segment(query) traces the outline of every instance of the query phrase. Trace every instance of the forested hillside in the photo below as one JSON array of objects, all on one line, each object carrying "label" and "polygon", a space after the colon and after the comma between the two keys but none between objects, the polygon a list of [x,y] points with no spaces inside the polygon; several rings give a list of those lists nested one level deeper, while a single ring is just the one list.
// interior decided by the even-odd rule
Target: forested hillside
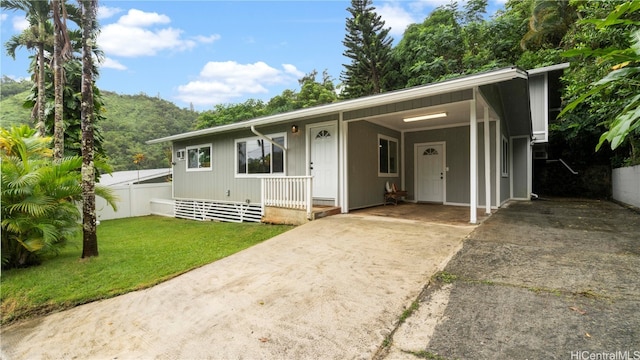
[{"label": "forested hillside", "polygon": [[[180,133],[191,130],[199,113],[183,109],[168,101],[144,95],[121,95],[106,91],[102,93],[105,106],[104,119],[98,125],[104,138],[104,147],[114,171],[137,169],[168,167],[170,166],[170,152],[168,144],[146,145],[146,141],[152,139]],[[29,93],[28,90],[15,95],[4,97],[0,102],[0,126],[6,128],[18,124],[26,124],[33,125],[30,118],[30,109],[23,108],[22,104]],[[142,159],[138,165],[133,162],[137,154],[143,154],[137,159]]]}]

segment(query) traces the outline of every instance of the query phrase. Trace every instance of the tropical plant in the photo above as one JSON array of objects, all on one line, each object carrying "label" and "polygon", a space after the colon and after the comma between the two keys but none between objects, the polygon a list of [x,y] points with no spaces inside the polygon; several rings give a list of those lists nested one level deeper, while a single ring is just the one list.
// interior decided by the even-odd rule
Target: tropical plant
[{"label": "tropical plant", "polygon": [[[1,202],[2,230],[2,267],[23,267],[39,263],[41,254],[52,251],[56,252],[63,247],[68,239],[80,230],[79,222],[80,216],[77,203],[82,200],[82,190],[80,186],[80,171],[82,159],[76,156],[64,158],[59,161],[52,161],[51,137],[41,137],[33,128],[24,125],[20,127],[14,127],[9,130],[0,129]],[[115,198],[108,188],[99,187],[98,192],[115,210]]]},{"label": "tropical plant", "polygon": [[37,71],[34,70],[33,79],[38,88],[38,97],[32,118],[36,120],[36,127],[42,136],[45,136],[44,111],[44,94],[45,46],[52,43],[52,36],[53,32],[51,24],[49,21],[50,7],[48,1],[34,0],[3,0],[0,4],[3,9],[17,11],[25,11],[29,26],[22,34],[12,36],[5,45],[6,53],[15,59],[15,52],[20,47],[24,47],[28,50],[36,51],[36,67]]},{"label": "tropical plant", "polygon": [[[81,104],[82,64],[78,59],[74,58],[61,64],[64,76],[61,88],[64,101],[63,107],[64,137],[64,156],[81,155]],[[56,126],[55,104],[55,83],[54,74],[51,68],[46,68],[45,73],[45,127],[48,135],[54,135]],[[98,125],[104,121],[105,105],[100,91],[94,83],[93,93],[95,126],[94,127],[94,148],[97,156],[106,157],[103,145],[105,141],[101,129]],[[34,107],[38,96],[36,88],[32,93],[27,96],[23,106],[30,108]]]},{"label": "tropical plant", "polygon": [[[599,71],[607,73],[601,79],[591,82],[588,87],[579,93],[562,111],[559,116],[568,116],[580,106],[596,98],[608,100],[606,109],[616,110],[604,114],[604,123],[608,128],[600,137],[595,150],[599,150],[605,142],[609,142],[612,150],[616,149],[629,139],[632,161],[636,162],[640,161],[640,150],[638,144],[640,137],[640,69],[640,31],[638,27],[640,23],[640,1],[635,0],[620,4],[603,19],[582,19],[581,24],[594,24],[596,31],[615,34],[619,28],[624,29],[628,42],[613,44],[607,47],[586,47],[579,43],[576,49],[565,52],[565,56],[575,59],[595,59],[594,63]],[[599,106],[591,110],[600,114],[603,109],[601,99]],[[608,36],[609,39],[616,36]],[[592,101],[588,104],[594,105]]]}]

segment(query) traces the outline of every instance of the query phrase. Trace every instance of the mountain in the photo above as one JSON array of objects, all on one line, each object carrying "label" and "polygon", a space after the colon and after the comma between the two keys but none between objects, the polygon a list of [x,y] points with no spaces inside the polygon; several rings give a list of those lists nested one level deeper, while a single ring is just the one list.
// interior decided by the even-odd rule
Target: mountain
[{"label": "mountain", "polygon": [[[168,101],[143,94],[135,95],[122,95],[104,90],[102,93],[105,106],[104,119],[97,124],[101,131],[104,138],[103,145],[114,171],[138,169],[138,165],[134,163],[134,157],[138,154],[143,154],[143,159],[139,165],[140,169],[145,169],[169,167],[171,160],[171,151],[168,144],[146,145],[146,141],[192,130],[199,113],[187,109],[183,109]],[[22,104],[30,91],[25,91],[12,96],[3,97],[0,101],[0,127],[8,128],[13,125],[24,124],[33,125],[30,118],[30,109],[23,108]]]}]

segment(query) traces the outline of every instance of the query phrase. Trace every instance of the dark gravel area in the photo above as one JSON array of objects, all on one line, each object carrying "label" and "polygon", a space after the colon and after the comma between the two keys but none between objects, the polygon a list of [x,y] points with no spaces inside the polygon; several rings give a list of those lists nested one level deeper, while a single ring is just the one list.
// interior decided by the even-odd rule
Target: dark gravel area
[{"label": "dark gravel area", "polygon": [[[611,202],[591,200],[552,199],[513,203],[493,215],[473,232],[453,259],[447,264],[443,278],[453,285],[443,318],[422,353],[426,358],[459,359],[640,359],[640,215]],[[434,281],[419,301],[427,303],[442,284]]]}]

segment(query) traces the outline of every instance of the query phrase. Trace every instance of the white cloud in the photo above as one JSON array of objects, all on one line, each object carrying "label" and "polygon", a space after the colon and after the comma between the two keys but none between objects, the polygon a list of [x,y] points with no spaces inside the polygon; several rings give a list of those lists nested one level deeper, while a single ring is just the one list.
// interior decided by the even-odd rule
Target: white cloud
[{"label": "white cloud", "polygon": [[214,35],[207,36],[199,35],[194,37],[194,38],[197,42],[204,43],[212,43],[220,39],[222,37],[221,36],[217,34],[212,34]]},{"label": "white cloud", "polygon": [[0,13],[0,21],[5,22],[8,17],[8,15],[4,13]]},{"label": "white cloud", "polygon": [[192,81],[185,85],[179,85],[177,98],[185,102],[201,105],[210,105],[227,103],[247,95],[252,95],[269,92],[267,86],[287,83],[295,81],[303,73],[290,64],[282,64],[282,70],[274,68],[263,62],[258,62],[251,64],[240,64],[234,61],[208,62],[202,69],[197,80]]},{"label": "white cloud", "polygon": [[29,27],[29,23],[26,18],[22,17],[16,17],[18,16],[12,18],[13,29],[18,32],[22,32],[23,31]]},{"label": "white cloud", "polygon": [[108,68],[118,70],[127,70],[127,67],[116,60],[107,57],[106,56],[101,64],[100,63],[101,68]]},{"label": "white cloud", "polygon": [[[410,9],[414,12],[423,12],[425,11],[429,13],[437,7],[445,5],[451,4],[451,0],[418,0],[410,3],[409,4]],[[463,6],[464,0],[458,2],[458,6],[461,7]]]},{"label": "white cloud", "polygon": [[157,12],[149,13],[145,12],[135,9],[130,9],[128,13],[120,18],[118,21],[118,23],[124,26],[133,27],[145,27],[150,26],[156,24],[167,24],[171,22],[170,18],[166,15],[155,13]]},{"label": "white cloud", "polygon": [[305,76],[305,72],[304,74],[303,72],[298,70],[294,65],[290,64],[282,64],[282,66],[287,73],[292,75],[299,79]]},{"label": "white cloud", "polygon": [[98,11],[97,18],[103,20],[101,19],[106,19],[124,11],[123,9],[115,7],[99,6]]},{"label": "white cloud", "polygon": [[418,22],[419,20],[414,19],[410,13],[402,7],[400,3],[394,2],[383,3],[382,7],[376,8],[376,12],[385,22],[385,27],[391,27],[390,34],[397,36],[402,36],[406,28],[411,24]]},{"label": "white cloud", "polygon": [[[196,41],[182,38],[183,31],[169,27],[163,28],[153,28],[152,26],[158,24],[163,25],[171,22],[169,17],[156,13],[148,13],[131,8],[127,14],[122,16],[117,22],[103,26],[99,36],[98,43],[105,53],[112,56],[134,57],[145,56],[152,56],[163,50],[181,51],[190,49],[196,46]],[[216,35],[197,38],[202,42],[210,42],[215,40]]]}]

